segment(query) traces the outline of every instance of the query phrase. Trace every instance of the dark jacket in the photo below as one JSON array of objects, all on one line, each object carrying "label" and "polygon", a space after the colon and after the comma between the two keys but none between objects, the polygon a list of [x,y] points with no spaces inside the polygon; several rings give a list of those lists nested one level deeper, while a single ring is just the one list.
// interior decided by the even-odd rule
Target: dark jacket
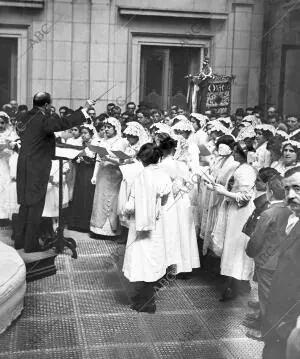
[{"label": "dark jacket", "polygon": [[255,210],[254,210],[244,226],[242,232],[249,236],[251,236],[254,231],[256,227],[257,222],[262,212],[266,210],[267,209],[269,205],[269,201],[267,200],[266,193],[265,193],[255,199],[254,200]]},{"label": "dark jacket", "polygon": [[286,206],[284,202],[282,202],[271,204],[261,215],[257,222],[256,227],[249,240],[246,250],[247,255],[252,258],[254,258],[256,266],[260,268],[275,271],[278,258],[280,245],[285,236],[285,230],[288,219],[291,213],[290,209]]},{"label": "dark jacket", "polygon": [[279,338],[286,341],[291,332],[296,325],[297,318],[300,314],[300,228],[300,220],[299,220],[289,234],[283,241],[280,250],[280,254],[278,260],[278,265],[275,272],[270,289],[266,311],[266,313],[263,319],[263,333],[265,337],[265,341],[267,341],[272,337]]},{"label": "dark jacket", "polygon": [[17,126],[21,142],[21,147],[18,160],[17,169],[17,195],[19,204],[30,205],[37,203],[46,195],[47,188],[51,167],[51,161],[55,154],[55,137],[54,132],[62,131],[81,124],[85,121],[85,117],[80,110],[75,111],[72,115],[66,118],[62,119],[57,115],[45,114],[37,108],[33,108],[21,118]]}]

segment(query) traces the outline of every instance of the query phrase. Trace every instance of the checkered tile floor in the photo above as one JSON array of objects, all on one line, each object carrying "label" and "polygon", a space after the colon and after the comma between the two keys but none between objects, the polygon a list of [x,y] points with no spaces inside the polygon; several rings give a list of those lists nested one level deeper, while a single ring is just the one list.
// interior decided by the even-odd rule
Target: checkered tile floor
[{"label": "checkered tile floor", "polygon": [[[178,280],[171,282],[168,287],[159,292],[157,300],[157,310],[155,314],[138,313],[129,309],[130,297],[133,293],[132,287],[120,273],[122,257],[125,247],[109,241],[98,241],[91,239],[85,234],[68,231],[68,235],[77,240],[79,258],[75,260],[66,255],[59,255],[56,260],[58,271],[56,275],[33,282],[28,283],[24,311],[20,318],[0,337],[0,358],[27,359],[62,359],[90,359],[94,358],[109,359],[150,359],[154,358],[171,359],[203,358],[218,359],[261,359],[262,344],[245,338],[246,328],[240,325],[247,310],[246,304],[248,300],[256,298],[256,288],[248,297],[244,297],[233,302],[222,303],[218,301],[217,281],[200,272],[199,276],[189,280]],[[9,230],[1,230],[0,235],[4,241],[9,235]]]}]

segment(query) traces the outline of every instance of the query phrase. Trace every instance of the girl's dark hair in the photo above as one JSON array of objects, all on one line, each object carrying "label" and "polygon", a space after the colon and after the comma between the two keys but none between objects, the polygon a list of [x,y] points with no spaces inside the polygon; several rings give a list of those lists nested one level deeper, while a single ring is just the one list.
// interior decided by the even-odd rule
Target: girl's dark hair
[{"label": "girl's dark hair", "polygon": [[170,135],[164,132],[159,132],[161,133],[156,133],[156,135],[159,139],[160,142],[164,140],[169,138],[170,136]]},{"label": "girl's dark hair", "polygon": [[262,134],[266,139],[268,141],[274,136],[272,132],[268,130],[260,129],[259,132],[260,130]]},{"label": "girl's dark hair", "polygon": [[248,150],[245,144],[245,147],[242,147],[240,143],[236,142],[234,145],[234,147],[235,151],[239,154],[247,161],[247,156]]},{"label": "girl's dark hair", "polygon": [[232,136],[228,135],[224,135],[222,136],[217,140],[216,144],[217,150],[220,144],[224,144],[230,147],[231,150],[233,150],[233,147],[234,149],[236,143]]},{"label": "girl's dark hair", "polygon": [[267,150],[272,151],[275,153],[277,154],[275,155],[281,156],[282,153],[281,148],[283,141],[281,137],[279,136],[274,136],[268,140],[267,146]]},{"label": "girl's dark hair", "polygon": [[3,122],[6,124],[10,123],[9,122],[9,118],[7,116],[1,115],[0,118],[5,121]]},{"label": "girl's dark hair", "polygon": [[269,167],[264,167],[266,168],[261,168],[258,173],[259,176],[264,183],[267,183],[270,179],[271,178],[276,175],[279,175],[279,173],[276,169]]},{"label": "girl's dark hair", "polygon": [[94,131],[90,128],[84,125],[81,125],[81,131],[84,129],[86,129],[92,137],[94,135]]},{"label": "girl's dark hair", "polygon": [[[94,119],[94,121],[96,120],[103,121],[108,118],[109,118],[109,115],[106,113],[102,113]],[[111,103],[110,105],[112,105]]]},{"label": "girl's dark hair", "polygon": [[159,161],[162,155],[161,150],[155,145],[151,143],[146,143],[148,144],[144,144],[140,149],[137,155],[137,159],[138,159],[142,162],[145,167],[151,164],[157,164]]},{"label": "girl's dark hair", "polygon": [[105,125],[106,124],[102,121],[98,123],[95,127],[96,131],[99,132],[99,130],[103,128]]},{"label": "girl's dark hair", "polygon": [[177,143],[177,141],[170,137],[168,137],[161,141],[160,144],[159,148],[163,153],[168,155],[168,154],[172,153],[173,150],[176,149]]}]

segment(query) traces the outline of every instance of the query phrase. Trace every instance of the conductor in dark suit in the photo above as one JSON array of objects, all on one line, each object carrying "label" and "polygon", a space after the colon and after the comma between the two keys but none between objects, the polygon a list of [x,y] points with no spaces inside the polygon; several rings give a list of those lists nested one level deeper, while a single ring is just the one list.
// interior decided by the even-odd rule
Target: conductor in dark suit
[{"label": "conductor in dark suit", "polygon": [[55,137],[54,132],[62,131],[82,124],[88,118],[87,111],[94,103],[91,99],[86,102],[85,107],[76,111],[69,117],[60,118],[57,114],[51,112],[51,94],[44,92],[39,92],[33,98],[33,108],[18,120],[17,128],[21,141],[21,148],[19,154],[17,168],[17,191],[18,203],[20,204],[19,213],[14,235],[16,249],[24,248],[24,252],[36,252],[42,250],[39,244],[39,228],[45,202],[45,198],[51,169],[51,161],[55,154]]},{"label": "conductor in dark suit", "polygon": [[271,285],[266,308],[266,312],[263,318],[263,325],[262,332],[265,343],[263,354],[263,359],[285,359],[287,342],[289,335],[296,325],[297,318],[300,314],[300,216],[300,167],[295,167],[286,172],[284,178],[284,184],[286,200],[294,214],[290,216],[286,228],[286,237],[283,239],[279,254],[278,263]]}]

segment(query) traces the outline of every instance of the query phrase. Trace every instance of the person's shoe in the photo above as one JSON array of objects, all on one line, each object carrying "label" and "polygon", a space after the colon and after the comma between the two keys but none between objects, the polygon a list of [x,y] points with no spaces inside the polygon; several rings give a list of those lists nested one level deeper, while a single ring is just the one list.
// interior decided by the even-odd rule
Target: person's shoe
[{"label": "person's shoe", "polygon": [[122,244],[126,245],[127,241],[127,239],[121,238],[117,239],[116,242],[118,244]]},{"label": "person's shoe", "polygon": [[244,326],[250,329],[259,330],[261,330],[261,322],[259,320],[253,321],[244,320],[242,323]]},{"label": "person's shoe", "polygon": [[248,303],[247,303],[250,308],[255,310],[259,310],[260,308],[259,302],[257,301],[248,301]]},{"label": "person's shoe", "polygon": [[176,275],[176,279],[183,280],[187,280],[192,278],[192,274],[191,272],[187,272],[185,273],[180,273]]},{"label": "person's shoe", "polygon": [[264,339],[262,334],[261,333],[257,331],[251,331],[253,330],[249,331],[246,334],[247,337],[253,340],[259,341],[263,341],[263,339]]},{"label": "person's shoe", "polygon": [[137,295],[131,297],[132,302],[135,304],[137,304],[141,299],[141,294],[137,294]]},{"label": "person's shoe", "polygon": [[236,295],[235,297],[233,290],[232,289],[228,287],[229,288],[226,288],[223,292],[222,296],[219,300],[220,302],[224,302],[229,301],[235,299]]},{"label": "person's shoe", "polygon": [[237,290],[239,295],[246,295],[250,293],[251,291],[251,286],[249,281],[239,281],[237,285]]},{"label": "person's shoe", "polygon": [[152,314],[154,314],[156,310],[156,304],[154,303],[150,303],[146,305],[144,304],[135,304],[131,305],[131,309],[135,310],[139,312],[144,312]]},{"label": "person's shoe", "polygon": [[245,319],[251,321],[259,320],[260,318],[260,314],[255,312],[254,313],[250,313],[246,314]]},{"label": "person's shoe", "polygon": [[90,231],[89,233],[89,237],[93,239],[100,240],[110,240],[111,238],[112,237],[105,236],[98,234],[95,233]]}]

